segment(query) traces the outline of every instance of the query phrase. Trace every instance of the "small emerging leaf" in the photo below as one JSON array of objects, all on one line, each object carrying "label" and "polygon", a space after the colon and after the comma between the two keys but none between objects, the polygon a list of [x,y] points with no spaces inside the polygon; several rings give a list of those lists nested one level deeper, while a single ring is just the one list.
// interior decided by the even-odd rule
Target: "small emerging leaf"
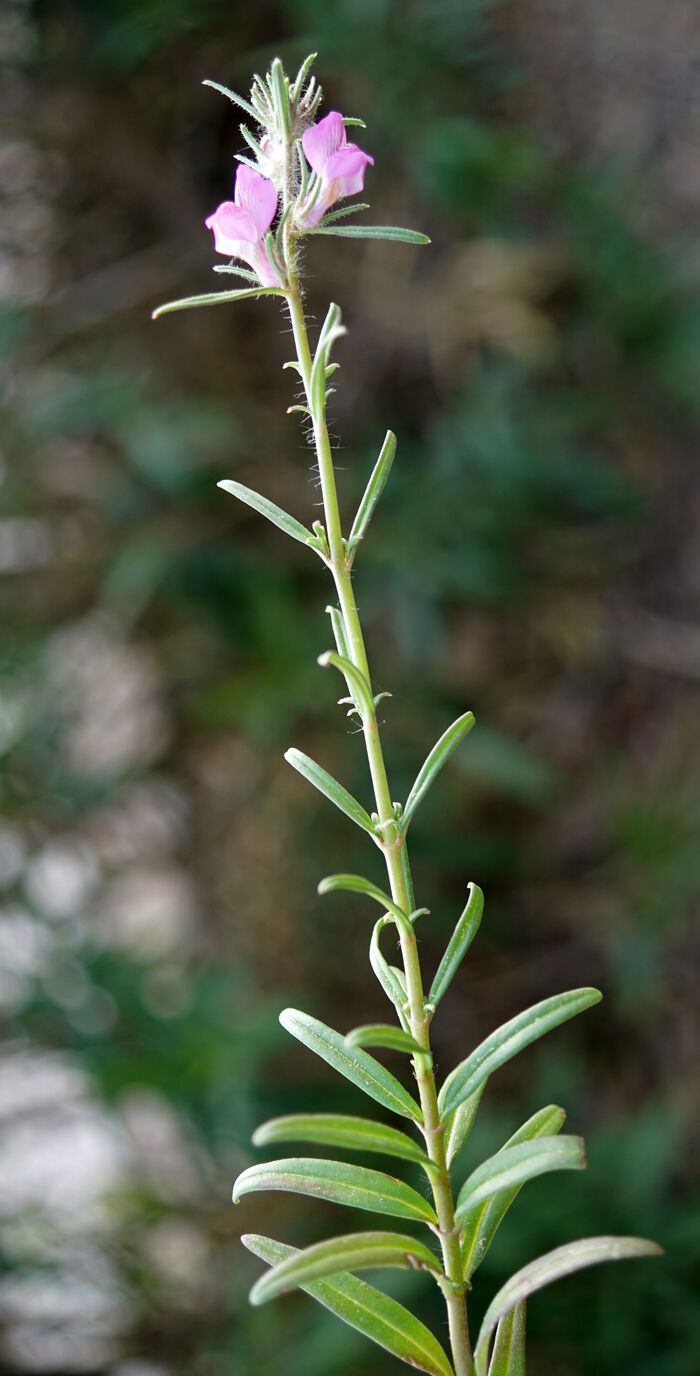
[{"label": "small emerging leaf", "polygon": [[542,1001],[519,1014],[494,1032],[464,1061],[449,1074],[442,1087],[439,1098],[441,1112],[446,1115],[472,1094],[489,1075],[524,1048],[555,1027],[600,1001],[602,996],[598,990],[591,988],[582,988],[557,995]]},{"label": "small emerging leaf", "polygon": [[407,1000],[407,994],[401,971],[387,963],[381,951],[379,943],[379,934],[384,926],[391,920],[387,918],[380,918],[374,927],[369,950],[370,964],[375,975],[386,995],[394,1006],[404,1029],[408,1031],[408,1021],[404,1010]]},{"label": "small emerging leaf", "polygon": [[442,1270],[435,1254],[425,1245],[408,1236],[386,1232],[362,1232],[333,1238],[310,1246],[274,1266],[257,1281],[250,1293],[250,1303],[259,1305],[287,1291],[317,1279],[343,1272],[382,1268],[423,1269],[442,1275]]},{"label": "small emerging leaf", "polygon": [[327,213],[319,223],[319,227],[323,228],[338,220],[345,218],[349,216],[370,209],[369,203],[353,203],[353,204],[331,212]]},{"label": "small emerging leaf", "polygon": [[306,546],[314,541],[314,536],[310,530],[271,501],[244,485],[233,480],[220,480],[217,486],[234,496],[267,519],[285,533]]},{"label": "small emerging leaf", "polygon": [[335,235],[342,237],[361,239],[386,240],[422,245],[430,244],[430,238],[420,232],[399,227],[387,226],[334,226],[318,227],[312,230],[304,231],[308,234],[319,235]]},{"label": "small emerging leaf", "polygon": [[462,740],[474,726],[475,720],[473,713],[469,711],[456,720],[440,738],[433,747],[418,774],[411,789],[403,811],[402,832],[405,833],[413,815],[438,774]]},{"label": "small emerging leaf", "polygon": [[396,437],[391,431],[387,431],[381,450],[368,482],[356,514],[347,543],[347,556],[350,567],[357,547],[363,538],[388,478],[395,455],[397,443]]},{"label": "small emerging leaf", "polygon": [[343,786],[318,764],[296,748],[290,748],[285,753],[284,759],[294,768],[357,825],[366,831],[376,840],[376,831],[370,816]]},{"label": "small emerging leaf", "polygon": [[411,1055],[421,1055],[428,1058],[432,1065],[432,1057],[411,1035],[400,1028],[391,1025],[379,1024],[370,1024],[357,1027],[347,1034],[345,1040],[348,1046],[358,1047],[373,1046],[402,1052]]},{"label": "small emerging leaf", "polygon": [[343,1205],[432,1224],[436,1223],[436,1216],[430,1204],[413,1188],[383,1172],[332,1160],[299,1157],[277,1160],[248,1167],[238,1177],[233,1188],[233,1202],[237,1204],[245,1194],[262,1190],[277,1190],[307,1195]]},{"label": "small emerging leaf", "polygon": [[226,292],[210,293],[180,299],[166,303],[153,310],[151,317],[154,321],[164,314],[186,309],[219,304],[261,296],[284,296],[285,292],[281,288],[257,286],[246,289],[239,289]]},{"label": "small emerging leaf", "polygon": [[640,1238],[603,1236],[577,1240],[558,1248],[544,1255],[515,1273],[497,1293],[486,1311],[475,1351],[475,1376],[486,1376],[490,1337],[499,1320],[517,1304],[548,1284],[562,1277],[589,1266],[604,1262],[661,1254],[662,1250],[656,1243]]},{"label": "small emerging leaf", "polygon": [[432,1165],[420,1146],[399,1130],[371,1120],[349,1115],[335,1114],[292,1114],[271,1119],[257,1128],[252,1139],[255,1146],[262,1146],[282,1141],[307,1141],[359,1151],[389,1155],[419,1163],[428,1171]]},{"label": "small emerging leaf", "polygon": [[525,1141],[503,1149],[485,1161],[468,1177],[459,1194],[455,1211],[455,1222],[460,1228],[468,1213],[478,1205],[543,1173],[563,1169],[583,1169],[586,1163],[584,1145],[581,1138],[572,1136],[546,1136],[530,1141]]},{"label": "small emerging leaf", "polygon": [[[462,1256],[465,1280],[469,1280],[482,1261],[505,1215],[522,1187],[520,1183],[468,1211],[462,1222]],[[504,1144],[504,1150],[525,1142],[530,1142],[537,1138],[556,1135],[562,1129],[566,1116],[564,1110],[551,1104],[531,1116]]]},{"label": "small emerging leaf", "polygon": [[[452,1368],[442,1348],[430,1331],[403,1306],[368,1283],[346,1273],[339,1273],[331,1279],[303,1284],[300,1288],[349,1325],[411,1367],[435,1376],[454,1376]],[[273,1264],[296,1254],[298,1250],[259,1235],[245,1235],[242,1240],[249,1250],[266,1262]]]},{"label": "small emerging leaf", "polygon": [[525,1360],[526,1302],[522,1301],[500,1320],[496,1333],[493,1354],[488,1370],[488,1376],[526,1376]]},{"label": "small emerging leaf", "polygon": [[248,102],[236,93],[224,86],[212,80],[206,79],[201,83],[218,91],[240,107],[253,118],[257,120],[257,116],[256,112]]},{"label": "small emerging leaf", "polygon": [[484,902],[483,892],[476,884],[470,883],[468,902],[456,925],[430,989],[428,1000],[432,1006],[436,1007],[452,980],[472,942],[479,928],[483,912]]},{"label": "small emerging leaf", "polygon": [[350,660],[341,654],[328,651],[318,657],[318,662],[321,667],[331,666],[337,668],[345,677],[349,688],[355,701],[362,710],[363,715],[370,720],[374,715],[374,701],[370,686],[364,676]]},{"label": "small emerging leaf", "polygon": [[280,1023],[289,1032],[367,1094],[388,1109],[417,1122],[422,1122],[422,1114],[419,1106],[402,1084],[382,1065],[362,1050],[348,1048],[343,1037],[333,1029],[313,1017],[293,1009],[286,1009],[280,1015]]},{"label": "small emerging leaf", "polygon": [[461,1152],[471,1132],[487,1081],[485,1079],[477,1090],[459,1105],[447,1119],[444,1140],[447,1167],[450,1168]]}]

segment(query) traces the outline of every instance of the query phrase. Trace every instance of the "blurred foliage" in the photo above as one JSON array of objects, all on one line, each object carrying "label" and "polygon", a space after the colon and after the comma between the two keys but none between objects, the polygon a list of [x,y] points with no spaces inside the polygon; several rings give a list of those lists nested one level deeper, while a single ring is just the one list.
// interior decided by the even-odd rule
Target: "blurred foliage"
[{"label": "blurred foliage", "polygon": [[[329,103],[367,118],[373,219],[424,225],[434,244],[426,252],[322,243],[308,252],[311,309],[339,298],[349,327],[335,403],[341,477],[349,512],[388,423],[399,435],[399,457],[356,573],[380,688],[388,687],[386,741],[397,796],[444,723],[471,705],[480,724],[412,829],[426,964],[435,964],[469,878],[487,888],[485,927],[435,1029],[445,1068],[479,1035],[526,1004],[573,983],[600,983],[603,1007],[499,1076],[489,1091],[472,1152],[492,1150],[542,1102],[561,1102],[589,1144],[588,1174],[526,1189],[477,1278],[475,1315],[509,1269],[578,1233],[640,1232],[667,1247],[662,1263],[587,1273],[531,1303],[532,1375],[695,1376],[699,1348],[697,1122],[698,694],[698,507],[690,477],[699,435],[700,312],[692,246],[682,241],[660,166],[636,167],[633,148],[604,161],[565,103],[555,124],[547,114],[545,52],[563,93],[580,55],[548,32],[547,6],[519,16],[498,0],[285,0],[253,7],[207,0],[10,0],[2,17],[6,71],[0,144],[4,514],[0,523],[2,829],[0,836],[2,999],[11,1027],[1,1058],[0,1170],[11,1183],[0,1203],[6,1371],[272,1376],[283,1351],[286,1376],[360,1376],[366,1346],[303,1299],[252,1312],[244,1299],[255,1268],[236,1241],[243,1228],[268,1228],[273,1203],[227,1203],[255,1121],[293,1106],[354,1107],[348,1091],[282,1038],[275,1010],[291,1001],[341,1026],[380,1015],[380,995],[367,978],[364,906],[314,896],[320,874],[354,867],[355,840],[280,761],[287,744],[302,745],[365,797],[362,758],[314,658],[328,643],[324,588],[308,558],[215,489],[216,478],[235,475],[311,520],[316,494],[282,370],[287,338],[269,301],[150,325],[151,306],[206,284],[212,249],[201,219],[227,192],[238,141],[233,109],[198,84],[206,75],[242,89],[276,51],[291,65],[314,48]],[[324,1207],[275,1199],[275,1228],[283,1237],[324,1234]],[[400,1369],[373,1353],[373,1372]],[[614,41],[632,45],[621,16]],[[684,208],[696,234],[698,201]]]}]

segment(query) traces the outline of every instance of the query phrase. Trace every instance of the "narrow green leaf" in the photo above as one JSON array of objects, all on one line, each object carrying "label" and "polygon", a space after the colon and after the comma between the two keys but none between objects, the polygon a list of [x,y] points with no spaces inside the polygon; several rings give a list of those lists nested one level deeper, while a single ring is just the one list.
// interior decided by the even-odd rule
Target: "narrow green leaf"
[{"label": "narrow green leaf", "polygon": [[500,1319],[496,1333],[493,1354],[488,1370],[488,1376],[526,1376],[525,1360],[526,1303],[524,1300]]},{"label": "narrow green leaf", "polygon": [[339,306],[332,302],[329,306],[328,311],[319,335],[314,355],[310,383],[311,405],[316,417],[323,416],[325,409],[326,379],[331,350],[336,340],[346,334],[346,330],[342,323],[342,314]]},{"label": "narrow green leaf", "polygon": [[391,431],[387,431],[381,450],[368,482],[356,514],[347,543],[347,554],[349,563],[352,563],[356,549],[363,538],[387,481],[395,456],[397,444],[396,436]]},{"label": "narrow green leaf", "polygon": [[448,1168],[450,1168],[461,1152],[471,1132],[487,1082],[485,1079],[475,1092],[462,1102],[452,1114],[447,1116],[444,1141]]},{"label": "narrow green leaf", "polygon": [[573,1136],[556,1136],[552,1135],[522,1142],[503,1149],[485,1161],[470,1174],[459,1193],[455,1210],[455,1223],[461,1227],[467,1214],[478,1205],[504,1192],[520,1186],[526,1181],[547,1172],[564,1169],[584,1169],[586,1163],[583,1139]]},{"label": "narrow green leaf", "polygon": [[597,990],[590,987],[565,992],[542,1001],[517,1015],[495,1031],[464,1061],[449,1074],[442,1087],[439,1098],[441,1113],[448,1114],[477,1089],[489,1075],[524,1048],[555,1027],[600,1001],[602,994]]},{"label": "narrow green leaf", "polygon": [[436,1216],[430,1204],[413,1188],[383,1172],[332,1160],[299,1157],[254,1164],[239,1175],[233,1187],[233,1202],[237,1204],[244,1195],[261,1190],[277,1190],[307,1195],[344,1205],[435,1225]]},{"label": "narrow green leaf", "polygon": [[154,309],[150,317],[154,320],[167,313],[186,309],[219,304],[261,296],[284,296],[285,292],[281,288],[257,286],[246,289],[239,289],[226,292],[210,293],[180,299],[166,303]]},{"label": "narrow green leaf", "polygon": [[476,885],[470,882],[468,902],[458,921],[439,966],[428,995],[428,1002],[435,1008],[446,991],[479,929],[483,912],[484,902],[483,891]]},{"label": "narrow green leaf", "polygon": [[419,1123],[423,1120],[420,1107],[400,1082],[382,1065],[362,1050],[348,1048],[343,1037],[337,1032],[318,1020],[295,1009],[286,1009],[280,1015],[280,1023],[289,1032],[372,1098],[391,1111]]},{"label": "narrow green leaf", "polygon": [[285,752],[284,759],[347,816],[376,840],[377,834],[373,823],[369,815],[347,790],[324,769],[302,752],[292,747]]},{"label": "narrow green leaf", "polygon": [[201,83],[216,90],[225,96],[241,108],[254,119],[258,122],[258,117],[253,107],[243,98],[236,93],[230,90],[224,86],[212,80],[206,79]]},{"label": "narrow green leaf", "polygon": [[[465,1279],[469,1279],[483,1259],[503,1218],[520,1191],[521,1184],[517,1184],[512,1189],[503,1191],[491,1200],[487,1200],[467,1213],[462,1221],[462,1255]],[[504,1149],[545,1136],[554,1136],[562,1129],[566,1116],[564,1110],[551,1104],[531,1116],[504,1144]]]},{"label": "narrow green leaf", "polygon": [[319,882],[318,891],[321,895],[336,891],[343,891],[361,893],[371,898],[396,919],[397,924],[408,933],[412,931],[410,915],[404,913],[402,909],[387,895],[380,888],[361,876],[346,874],[329,875]]},{"label": "narrow green leaf", "polygon": [[308,55],[300,67],[290,90],[290,97],[293,102],[296,102],[301,93],[303,86],[311,67],[319,54],[314,52]]},{"label": "narrow green leaf", "polygon": [[366,226],[340,226],[318,227],[312,230],[305,231],[306,234],[321,235],[335,235],[342,237],[361,239],[386,240],[422,245],[431,244],[428,236],[416,231],[394,226]]},{"label": "narrow green leaf", "polygon": [[328,213],[323,218],[319,223],[319,227],[322,228],[344,218],[369,209],[370,207],[368,203],[354,203],[350,205]]},{"label": "narrow green leaf", "polygon": [[344,1272],[383,1268],[425,1269],[442,1276],[442,1269],[436,1256],[427,1246],[406,1235],[396,1233],[367,1231],[335,1237],[310,1246],[274,1266],[256,1282],[250,1293],[250,1303],[258,1305],[311,1281]]},{"label": "narrow green leaf", "polygon": [[405,833],[414,813],[437,776],[454,751],[475,724],[475,718],[470,710],[456,720],[440,738],[433,747],[418,774],[411,789],[403,811],[402,832]]},{"label": "narrow green leaf", "polygon": [[326,651],[318,658],[318,662],[321,667],[334,667],[345,676],[348,686],[353,696],[361,707],[364,715],[370,719],[374,716],[374,701],[370,686],[366,679],[349,658],[331,651]]},{"label": "narrow green leaf", "polygon": [[421,1055],[428,1058],[432,1064],[432,1056],[407,1032],[395,1026],[382,1024],[367,1024],[355,1028],[347,1034],[345,1040],[347,1045],[353,1047],[373,1046],[402,1052],[411,1055]]},{"label": "narrow green leaf", "polygon": [[249,282],[256,283],[259,281],[257,275],[253,272],[232,264],[222,265],[217,264],[213,266],[213,271],[218,274],[229,275],[236,275]]},{"label": "narrow green leaf", "polygon": [[[368,1283],[346,1273],[339,1273],[330,1280],[315,1281],[299,1287],[339,1318],[400,1360],[430,1376],[454,1376],[452,1368],[442,1348],[430,1331],[403,1306]],[[258,1235],[246,1235],[241,1239],[249,1250],[266,1262],[273,1264],[296,1254],[296,1249]]]},{"label": "narrow green leaf", "polygon": [[290,537],[305,545],[312,543],[315,538],[310,530],[271,501],[248,487],[233,480],[220,480],[216,485],[232,495],[263,516]]},{"label": "narrow green leaf", "polygon": [[253,1134],[253,1145],[262,1146],[281,1141],[307,1141],[359,1151],[389,1155],[419,1163],[428,1171],[432,1165],[420,1146],[399,1130],[371,1120],[349,1115],[333,1114],[294,1114],[274,1118],[260,1125]]},{"label": "narrow green leaf", "polygon": [[655,1243],[641,1238],[601,1236],[577,1240],[551,1251],[516,1272],[497,1293],[486,1311],[475,1351],[475,1376],[485,1376],[487,1369],[488,1351],[491,1335],[499,1320],[517,1304],[553,1281],[579,1270],[598,1263],[661,1254],[663,1250]]},{"label": "narrow green leaf", "polygon": [[370,964],[375,975],[386,995],[394,1006],[396,1010],[403,1027],[408,1031],[408,1022],[405,1011],[407,996],[405,986],[401,978],[401,972],[388,964],[384,957],[379,944],[379,934],[391,919],[381,917],[374,926],[369,951]]}]

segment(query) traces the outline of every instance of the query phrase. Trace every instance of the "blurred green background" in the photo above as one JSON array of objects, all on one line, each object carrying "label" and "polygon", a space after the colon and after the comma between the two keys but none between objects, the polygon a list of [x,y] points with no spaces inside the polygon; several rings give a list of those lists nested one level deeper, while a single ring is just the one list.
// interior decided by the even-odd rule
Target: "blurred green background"
[{"label": "blurred green background", "polygon": [[[409,224],[433,236],[429,250],[320,240],[307,250],[309,308],[316,319],[335,298],[349,326],[333,413],[345,513],[351,514],[387,425],[399,434],[398,461],[358,565],[357,588],[384,707],[393,792],[401,797],[431,741],[467,706],[479,723],[411,831],[426,969],[433,969],[473,879],[488,895],[483,930],[434,1027],[439,1065],[445,1071],[483,1034],[530,1002],[575,984],[599,984],[606,1001],[502,1070],[490,1086],[463,1172],[544,1102],[560,1102],[589,1144],[589,1171],[526,1187],[475,1280],[475,1318],[511,1268],[580,1233],[635,1232],[660,1240],[665,1258],[589,1272],[540,1295],[530,1304],[530,1376],[697,1376],[700,1365],[697,1012],[700,635],[698,176],[700,11],[683,0],[500,3],[496,0],[36,0],[5,0],[1,15],[0,247],[3,513],[0,522],[2,825],[0,832],[0,998],[7,1028],[0,1056],[0,1306],[3,1371],[121,1376],[385,1376],[405,1370],[298,1295],[253,1312],[245,1295],[260,1267],[237,1242],[246,1228],[302,1243],[358,1219],[307,1201],[268,1194],[230,1206],[231,1179],[253,1156],[249,1133],[260,1118],[298,1107],[360,1107],[348,1088],[283,1035],[275,1016],[289,1002],[344,1028],[385,1014],[365,958],[371,915],[359,900],[315,896],[317,879],[338,868],[379,875],[378,860],[281,760],[288,744],[305,748],[367,800],[364,755],[314,658],[329,645],[328,588],[315,561],[215,488],[218,477],[237,477],[310,522],[319,499],[291,396],[287,326],[270,300],[149,322],[158,301],[210,288],[213,247],[201,221],[231,190],[234,156],[243,150],[233,106],[200,84],[205,76],[243,90],[276,53],[292,68],[313,49],[329,107],[365,117],[370,221]],[[395,1286],[443,1336],[441,1308],[419,1277]]]}]

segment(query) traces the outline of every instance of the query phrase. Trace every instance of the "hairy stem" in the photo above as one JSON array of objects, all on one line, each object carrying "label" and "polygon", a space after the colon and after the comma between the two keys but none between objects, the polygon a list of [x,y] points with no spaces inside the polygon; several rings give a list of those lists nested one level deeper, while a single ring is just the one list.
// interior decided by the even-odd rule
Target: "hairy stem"
[{"label": "hairy stem", "polygon": [[[446,1280],[443,1289],[447,1308],[452,1357],[456,1376],[472,1376],[473,1366],[466,1311],[466,1288],[463,1281],[458,1231],[455,1227],[452,1188],[445,1155],[444,1129],[439,1120],[436,1084],[429,1055],[415,1057],[413,1063],[423,1115],[423,1129],[427,1152],[435,1167],[431,1178]],[[310,387],[312,362],[296,267],[289,274],[288,304],[303,384],[312,418],[314,441],[321,484],[331,568],[352,660],[371,686],[371,676],[342,533],[335,477],[325,412],[317,414]],[[382,846],[393,899],[408,914],[414,906],[404,838],[398,833],[375,710],[362,712],[362,726],[378,817],[382,828]],[[421,969],[415,933],[399,932],[407,989],[408,1015],[412,1036],[430,1054],[429,1016],[425,1008]]]}]

